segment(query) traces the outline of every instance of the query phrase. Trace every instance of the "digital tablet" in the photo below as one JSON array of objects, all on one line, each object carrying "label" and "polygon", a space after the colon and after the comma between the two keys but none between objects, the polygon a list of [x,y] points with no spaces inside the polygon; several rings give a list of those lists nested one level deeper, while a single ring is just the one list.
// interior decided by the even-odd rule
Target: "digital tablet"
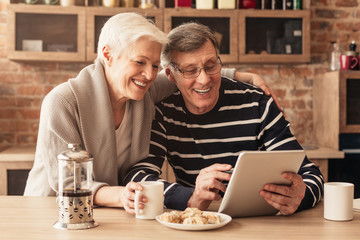
[{"label": "digital tablet", "polygon": [[289,151],[242,151],[239,156],[226,190],[222,201],[219,207],[218,212],[227,214],[233,217],[262,216],[260,215],[273,215],[279,211],[267,203],[259,193],[267,183],[279,184],[284,185],[284,184],[288,185],[291,183],[282,177],[283,172],[288,171],[297,173],[304,159],[305,155],[304,150],[293,150]]}]

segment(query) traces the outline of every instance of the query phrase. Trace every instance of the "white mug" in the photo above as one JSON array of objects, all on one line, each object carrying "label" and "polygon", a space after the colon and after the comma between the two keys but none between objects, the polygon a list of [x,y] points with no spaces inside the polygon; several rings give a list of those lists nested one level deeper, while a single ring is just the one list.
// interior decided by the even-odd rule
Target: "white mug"
[{"label": "white mug", "polygon": [[[163,182],[153,181],[148,181],[144,182],[139,183],[142,185],[143,189],[142,191],[135,191],[135,208],[136,218],[143,219],[155,219],[156,217],[157,216],[162,214],[164,210],[164,186]],[[148,202],[142,204],[146,205],[145,206],[144,209],[139,209],[139,203],[140,203],[139,199],[140,195],[144,195],[148,200]]]},{"label": "white mug", "polygon": [[349,221],[353,219],[353,206],[354,190],[354,186],[352,183],[340,182],[329,182],[324,184],[324,218],[328,220],[339,221]]}]

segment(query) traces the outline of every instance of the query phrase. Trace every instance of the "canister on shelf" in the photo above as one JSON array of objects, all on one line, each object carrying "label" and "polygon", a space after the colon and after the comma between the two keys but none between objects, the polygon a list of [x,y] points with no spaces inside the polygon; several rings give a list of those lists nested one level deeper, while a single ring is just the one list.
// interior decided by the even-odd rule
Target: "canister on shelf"
[{"label": "canister on shelf", "polygon": [[235,9],[236,7],[235,0],[218,0],[218,9]]},{"label": "canister on shelf", "polygon": [[156,8],[155,0],[141,0],[139,6],[139,8],[147,9],[148,8]]},{"label": "canister on shelf", "polygon": [[196,9],[213,9],[214,7],[214,0],[196,0]]},{"label": "canister on shelf", "polygon": [[174,0],[174,4],[175,8],[180,7],[190,7],[191,9],[192,4],[192,0]]},{"label": "canister on shelf", "polygon": [[255,0],[240,0],[239,3],[240,8],[243,9],[247,9],[256,8],[256,4]]},{"label": "canister on shelf", "polygon": [[130,8],[134,7],[134,0],[121,0],[121,6],[123,7]]}]

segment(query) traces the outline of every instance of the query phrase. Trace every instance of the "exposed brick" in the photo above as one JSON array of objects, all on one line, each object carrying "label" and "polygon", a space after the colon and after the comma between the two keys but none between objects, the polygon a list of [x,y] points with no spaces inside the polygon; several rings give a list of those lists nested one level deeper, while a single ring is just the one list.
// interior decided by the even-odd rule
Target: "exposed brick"
[{"label": "exposed brick", "polygon": [[356,28],[358,25],[352,21],[346,21],[348,22],[343,21],[345,22],[340,22],[336,24],[336,29],[343,31],[358,31],[358,29]]},{"label": "exposed brick", "polygon": [[293,101],[293,108],[296,109],[305,109],[305,107],[306,105],[304,100],[298,99],[300,100],[297,100]]},{"label": "exposed brick", "polygon": [[317,30],[323,30],[332,29],[333,25],[331,22],[325,21],[323,21],[315,20],[311,22],[311,29],[312,31]]},{"label": "exposed brick", "polygon": [[43,93],[43,88],[42,86],[34,85],[30,85],[26,86],[21,86],[17,89],[16,94],[21,95],[28,95],[33,96],[42,95]]},{"label": "exposed brick", "polygon": [[[15,93],[15,91],[13,87],[9,85],[0,84],[0,91],[0,96],[9,95],[14,95]],[[2,78],[0,76],[0,83],[1,83]]]},{"label": "exposed brick", "polygon": [[315,13],[316,17],[323,18],[335,19],[346,18],[350,15],[350,13],[346,11],[342,10],[324,9],[318,9],[314,11],[316,12]]},{"label": "exposed brick", "polygon": [[18,134],[16,143],[22,145],[27,144],[31,144],[35,142],[36,142],[37,136],[36,134]]},{"label": "exposed brick", "polygon": [[34,105],[32,104],[34,100],[33,98],[27,97],[19,97],[17,98],[17,102],[16,106],[21,108],[24,107],[30,107]]},{"label": "exposed brick", "polygon": [[287,77],[285,78],[292,77],[294,76],[294,72],[293,68],[286,67],[282,67],[282,69],[281,67],[279,73],[281,77]]},{"label": "exposed brick", "polygon": [[13,146],[15,143],[15,134],[13,133],[6,133],[0,132],[0,145],[3,146]]},{"label": "exposed brick", "polygon": [[30,126],[29,127],[29,122],[25,121],[17,121],[16,124],[16,128],[18,133],[21,132],[29,132]]},{"label": "exposed brick", "polygon": [[[0,107],[8,107],[15,106],[15,101],[16,101],[14,97],[3,97],[2,93],[1,95],[0,93]],[[0,88],[1,90],[1,86]]]},{"label": "exposed brick", "polygon": [[357,0],[336,0],[335,6],[336,5],[338,7],[357,7],[358,5],[358,4]]},{"label": "exposed brick", "polygon": [[23,119],[38,119],[40,116],[40,109],[20,109],[19,112]]},{"label": "exposed brick", "polygon": [[311,77],[313,72],[312,73],[312,69],[309,67],[298,67],[300,68],[295,68],[295,70],[294,71],[297,77]]},{"label": "exposed brick", "polygon": [[1,109],[0,107],[0,119],[15,119],[16,117],[16,110],[14,109]]},{"label": "exposed brick", "polygon": [[315,7],[322,6],[326,6],[328,2],[328,0],[311,0],[310,3],[311,1],[311,6],[317,6]]},{"label": "exposed brick", "polygon": [[15,132],[16,130],[16,123],[14,121],[10,121],[0,120],[0,133],[3,132],[3,133],[6,132]]},{"label": "exposed brick", "polygon": [[286,90],[280,89],[273,89],[273,92],[275,95],[279,100],[280,102],[280,99],[285,99],[286,97]]},{"label": "exposed brick", "polygon": [[26,83],[31,82],[34,80],[28,77],[24,77],[24,74],[23,74],[19,72],[13,73],[9,72],[5,72],[1,74],[0,78],[0,82],[5,83]]},{"label": "exposed brick", "polygon": [[310,91],[309,90],[301,89],[299,90],[294,90],[294,94],[292,94],[296,97],[302,98],[310,95]]}]

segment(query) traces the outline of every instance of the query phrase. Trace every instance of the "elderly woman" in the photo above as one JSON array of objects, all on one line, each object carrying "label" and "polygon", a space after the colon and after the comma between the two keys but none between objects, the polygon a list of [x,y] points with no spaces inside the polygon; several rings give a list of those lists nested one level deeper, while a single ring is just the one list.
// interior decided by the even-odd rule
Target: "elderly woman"
[{"label": "elderly woman", "polygon": [[[175,89],[175,85],[169,82],[165,76],[156,80],[160,64],[160,54],[167,41],[166,35],[144,17],[134,13],[121,13],[110,18],[102,29],[98,44],[98,57],[95,63],[84,68],[77,77],[59,85],[50,92],[44,99],[41,110],[39,131],[34,165],[29,175],[24,195],[41,196],[56,195],[58,187],[58,169],[56,156],[67,148],[68,143],[81,143],[83,148],[94,156],[93,169],[93,188],[94,204],[99,206],[124,207],[128,212],[133,214],[133,202],[128,199],[133,199],[134,191],[138,184],[131,182],[124,187],[123,180],[129,167],[148,155],[151,124],[154,114],[154,104],[172,93]],[[237,73],[236,77],[249,82],[255,75]],[[260,85],[265,83],[260,79]]]}]

